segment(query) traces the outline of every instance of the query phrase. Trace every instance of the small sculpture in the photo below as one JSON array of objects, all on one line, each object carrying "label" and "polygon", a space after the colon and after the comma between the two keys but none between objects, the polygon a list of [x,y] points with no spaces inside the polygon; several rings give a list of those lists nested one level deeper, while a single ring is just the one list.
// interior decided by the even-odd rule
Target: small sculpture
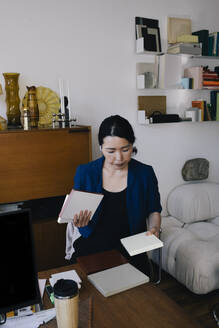
[{"label": "small sculpture", "polygon": [[37,100],[36,91],[36,87],[34,86],[29,87],[27,86],[28,93],[27,98],[27,107],[30,113],[30,125],[32,128],[36,128],[38,127],[39,117],[39,112]]},{"label": "small sculpture", "polygon": [[185,181],[202,180],[207,179],[209,174],[209,162],[207,159],[203,158],[194,158],[196,159],[187,160],[184,165],[182,169],[182,176]]}]

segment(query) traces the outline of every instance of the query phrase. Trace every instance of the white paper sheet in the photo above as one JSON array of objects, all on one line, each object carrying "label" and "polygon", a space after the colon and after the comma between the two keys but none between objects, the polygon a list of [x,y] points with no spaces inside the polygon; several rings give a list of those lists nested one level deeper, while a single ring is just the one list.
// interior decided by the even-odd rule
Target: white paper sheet
[{"label": "white paper sheet", "polygon": [[56,315],[55,308],[52,308],[52,309],[40,311],[40,312],[33,313],[32,315],[26,316],[12,317],[7,319],[6,323],[4,324],[4,328],[37,328],[42,324],[47,322],[53,319],[55,316]]},{"label": "white paper sheet", "polygon": [[41,298],[43,298],[44,291],[45,289],[46,279],[38,279],[39,286]]},{"label": "white paper sheet", "polygon": [[61,272],[56,274],[52,274],[50,280],[49,278],[50,284],[53,287],[57,280],[62,279],[70,279],[76,281],[78,285],[78,288],[81,288],[81,282],[82,282],[79,276],[75,270],[68,270],[70,271]]}]

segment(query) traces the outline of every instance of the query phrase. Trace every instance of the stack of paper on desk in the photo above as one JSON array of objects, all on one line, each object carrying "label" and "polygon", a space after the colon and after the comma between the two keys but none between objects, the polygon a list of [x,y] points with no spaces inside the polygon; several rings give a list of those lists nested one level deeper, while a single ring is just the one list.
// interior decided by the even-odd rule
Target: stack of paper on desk
[{"label": "stack of paper on desk", "polygon": [[89,281],[98,289],[100,293],[106,297],[110,296],[129,289],[140,285],[149,282],[149,277],[137,269],[129,263],[127,263],[116,267],[105,270],[92,274],[88,275]]},{"label": "stack of paper on desk", "polygon": [[34,313],[32,315],[24,316],[15,316],[7,319],[6,323],[4,324],[4,328],[31,328],[37,328],[46,323],[52,319],[56,316],[56,312],[55,308],[53,308],[51,309],[45,310]]},{"label": "stack of paper on desk", "polygon": [[122,237],[121,242],[131,256],[150,251],[157,248],[163,247],[163,242],[154,235],[146,235],[146,231],[129,237],[123,238]]},{"label": "stack of paper on desk", "polygon": [[62,209],[59,215],[58,222],[59,223],[67,223],[72,221],[75,214],[78,214],[82,209],[82,211],[87,210],[92,212],[91,216],[90,220],[91,219],[96,210],[100,203],[104,195],[100,194],[87,192],[79,191],[72,189],[71,193],[70,194],[66,196]]},{"label": "stack of paper on desk", "polygon": [[76,271],[74,270],[68,270],[70,271],[59,272],[61,273],[52,274],[50,280],[49,278],[50,284],[53,287],[56,282],[60,279],[68,279],[73,280],[78,284],[78,288],[82,287],[81,286],[81,280]]}]

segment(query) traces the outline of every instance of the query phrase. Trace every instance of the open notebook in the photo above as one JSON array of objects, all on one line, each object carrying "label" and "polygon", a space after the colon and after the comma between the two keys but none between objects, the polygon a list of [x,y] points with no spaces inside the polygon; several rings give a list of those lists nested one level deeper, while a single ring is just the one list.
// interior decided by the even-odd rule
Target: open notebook
[{"label": "open notebook", "polygon": [[88,280],[98,289],[100,293],[106,297],[116,294],[129,289],[140,285],[149,282],[149,277],[137,269],[129,263],[127,263],[112,268],[95,273],[88,275]]}]

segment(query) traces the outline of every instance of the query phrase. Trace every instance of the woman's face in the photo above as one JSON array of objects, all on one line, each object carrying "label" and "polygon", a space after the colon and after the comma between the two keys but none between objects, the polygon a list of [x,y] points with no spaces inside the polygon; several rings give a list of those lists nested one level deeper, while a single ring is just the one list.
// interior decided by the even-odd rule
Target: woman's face
[{"label": "woman's face", "polygon": [[131,157],[133,149],[133,145],[129,143],[127,139],[114,136],[108,136],[103,139],[102,149],[101,147],[101,149],[103,154],[105,158],[105,165],[107,165],[112,168],[116,170],[120,170],[126,168],[128,164],[128,163],[131,159]]}]

